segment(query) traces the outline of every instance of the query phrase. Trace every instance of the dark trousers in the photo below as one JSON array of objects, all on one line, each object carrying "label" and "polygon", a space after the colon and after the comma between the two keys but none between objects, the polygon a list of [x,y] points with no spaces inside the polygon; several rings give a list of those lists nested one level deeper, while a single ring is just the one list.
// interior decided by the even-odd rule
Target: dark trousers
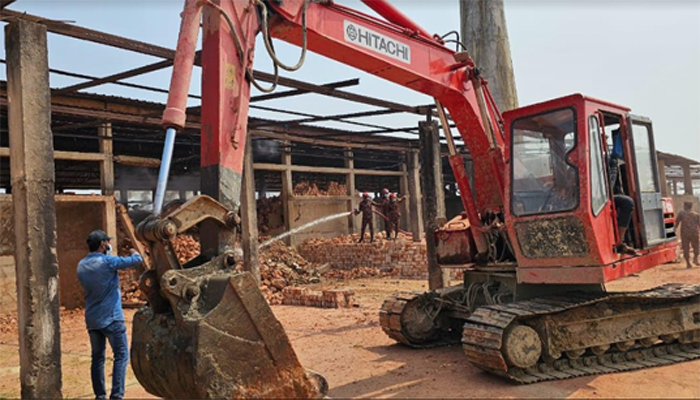
[{"label": "dark trousers", "polygon": [[690,261],[690,249],[692,245],[692,249],[693,247],[694,260],[697,260],[700,255],[700,237],[697,235],[684,235],[681,231],[681,241],[684,258],[688,264]]},{"label": "dark trousers", "polygon": [[[618,228],[628,228],[632,215],[635,205],[633,200],[631,197],[624,195],[614,195],[614,201],[617,214],[617,222]],[[624,237],[620,239],[624,241]]]},{"label": "dark trousers", "polygon": [[129,355],[126,331],[126,327],[122,321],[116,321],[102,329],[88,330],[92,350],[91,377],[94,393],[97,399],[106,398],[105,379],[104,375],[105,353],[106,341],[109,341],[111,347],[114,354],[112,385],[110,399],[122,399],[125,391],[125,383],[126,369]]},{"label": "dark trousers", "polygon": [[373,222],[371,218],[369,219],[364,219],[363,217],[362,223],[360,240],[358,241],[362,242],[364,238],[365,231],[367,226],[369,226],[370,237],[370,241],[373,241],[374,231],[373,226]]}]

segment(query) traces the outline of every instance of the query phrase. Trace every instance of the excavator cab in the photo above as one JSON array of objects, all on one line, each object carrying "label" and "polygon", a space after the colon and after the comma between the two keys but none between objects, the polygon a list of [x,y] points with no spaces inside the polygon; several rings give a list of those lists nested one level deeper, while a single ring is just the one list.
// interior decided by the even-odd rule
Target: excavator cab
[{"label": "excavator cab", "polygon": [[[509,166],[505,200],[506,223],[518,264],[518,279],[519,283],[599,284],[673,260],[676,256],[674,237],[665,231],[662,201],[655,155],[652,125],[650,120],[630,114],[628,108],[577,94],[517,109],[504,114]],[[635,203],[627,234],[623,237],[617,223],[616,195],[629,196]],[[614,249],[621,241],[651,257],[638,257],[619,254]],[[610,175],[612,163],[616,163],[619,173]]]}]

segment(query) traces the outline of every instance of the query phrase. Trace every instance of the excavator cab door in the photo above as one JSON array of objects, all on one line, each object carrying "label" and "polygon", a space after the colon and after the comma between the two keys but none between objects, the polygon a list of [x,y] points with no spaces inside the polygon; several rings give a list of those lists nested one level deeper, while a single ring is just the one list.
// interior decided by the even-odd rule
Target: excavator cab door
[{"label": "excavator cab door", "polygon": [[635,167],[636,185],[637,189],[635,202],[637,206],[637,211],[641,225],[642,246],[646,248],[651,247],[665,241],[666,237],[663,215],[663,207],[658,172],[652,125],[651,120],[643,116],[629,115],[628,122],[629,136],[633,150],[632,154]]}]

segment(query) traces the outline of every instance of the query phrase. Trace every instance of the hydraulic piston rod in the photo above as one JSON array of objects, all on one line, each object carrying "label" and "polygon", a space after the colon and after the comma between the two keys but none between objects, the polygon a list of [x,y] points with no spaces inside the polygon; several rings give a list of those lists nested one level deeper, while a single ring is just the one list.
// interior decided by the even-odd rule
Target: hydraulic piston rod
[{"label": "hydraulic piston rod", "polygon": [[176,128],[167,128],[161,163],[153,207],[153,215],[158,216],[162,210],[167,184],[174,147],[176,134]]}]

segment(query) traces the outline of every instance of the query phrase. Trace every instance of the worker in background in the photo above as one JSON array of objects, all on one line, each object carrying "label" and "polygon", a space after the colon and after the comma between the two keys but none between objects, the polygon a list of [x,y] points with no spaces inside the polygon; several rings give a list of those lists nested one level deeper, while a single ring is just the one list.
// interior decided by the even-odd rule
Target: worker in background
[{"label": "worker in background", "polygon": [[373,211],[372,207],[378,206],[379,204],[374,202],[370,197],[369,193],[363,193],[362,196],[363,199],[360,203],[355,211],[355,215],[362,214],[362,221],[361,236],[357,243],[362,243],[364,238],[365,230],[369,225],[370,237],[370,243],[372,243],[374,238],[373,219]]},{"label": "worker in background", "polygon": [[630,255],[640,255],[637,251],[625,243],[625,239],[634,209],[635,205],[634,200],[623,193],[622,186],[620,182],[620,163],[623,162],[622,143],[619,129],[612,130],[613,140],[613,147],[608,157],[608,171],[610,183],[610,187],[612,191],[614,203],[617,215],[617,223],[620,242],[615,247],[615,252]]},{"label": "worker in background", "polygon": [[388,219],[389,231],[387,239],[390,239],[393,230],[394,236],[394,240],[396,240],[398,236],[399,230],[399,223],[401,215],[400,208],[400,203],[405,199],[405,195],[400,198],[399,199],[395,193],[391,193],[389,197],[389,203],[387,215]]},{"label": "worker in background", "polygon": [[383,188],[378,202],[374,202],[378,204],[378,208],[383,217],[383,222],[386,235],[386,238],[389,239],[391,234],[390,224],[388,218],[390,198],[390,193],[387,188]]},{"label": "worker in background", "polygon": [[97,230],[90,233],[87,239],[87,243],[90,253],[78,263],[77,275],[85,294],[85,320],[90,339],[92,360],[91,365],[91,377],[93,389],[96,399],[106,399],[106,394],[104,373],[105,353],[105,342],[109,341],[114,355],[114,359],[110,399],[123,399],[125,388],[125,379],[129,353],[126,330],[122,308],[118,271],[139,266],[143,261],[142,256],[130,248],[131,255],[127,257],[112,256],[111,238],[103,231]]},{"label": "worker in background", "polygon": [[700,249],[700,214],[692,210],[693,203],[687,200],[684,204],[684,209],[677,214],[675,223],[676,229],[681,225],[680,234],[684,258],[688,268],[692,268],[690,260],[690,248],[692,245],[694,257],[693,262],[695,265],[699,265],[698,260]]}]

